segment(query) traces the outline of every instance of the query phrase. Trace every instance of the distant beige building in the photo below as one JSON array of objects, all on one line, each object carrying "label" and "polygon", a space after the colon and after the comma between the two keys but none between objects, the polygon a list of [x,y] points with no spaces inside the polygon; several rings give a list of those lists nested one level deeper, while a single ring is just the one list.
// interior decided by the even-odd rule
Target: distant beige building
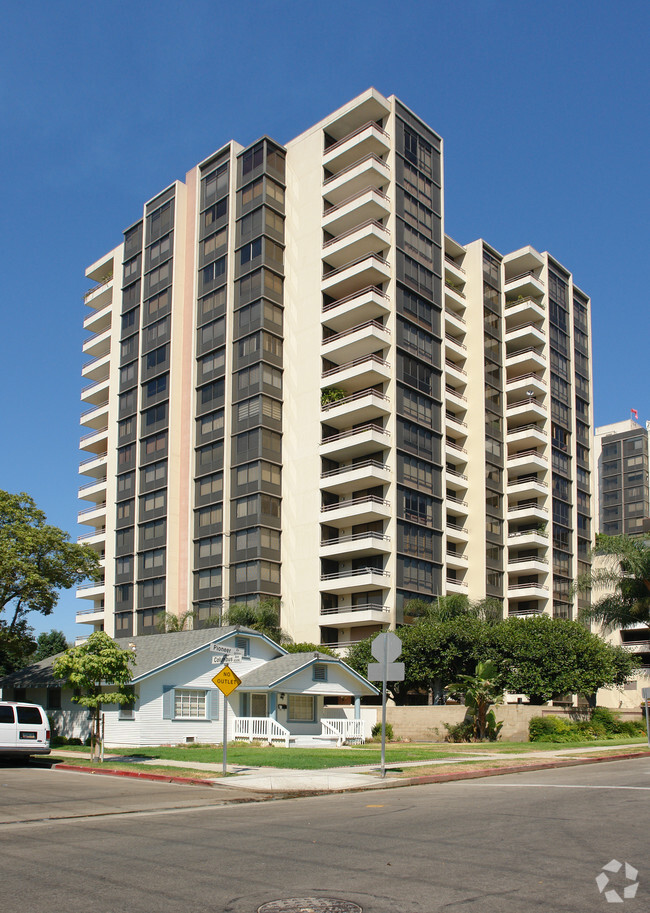
[{"label": "distant beige building", "polygon": [[238,602],[281,597],[283,627],[296,639],[341,646],[402,622],[407,600],[451,593],[500,599],[507,614],[573,616],[570,581],[587,566],[592,534],[591,475],[592,401],[589,299],[555,258],[527,246],[504,256],[482,240],[463,246],[444,234],[443,140],[397,99],[369,90],[284,146],[264,137],[246,149],[231,141],[151,200],[117,247],[86,270],[96,285],[86,295],[87,306],[82,426],[84,537],[103,556],[104,581],[78,591],[86,606],[76,620],[118,636],[155,633],[161,613],[194,611],[196,627]]}]

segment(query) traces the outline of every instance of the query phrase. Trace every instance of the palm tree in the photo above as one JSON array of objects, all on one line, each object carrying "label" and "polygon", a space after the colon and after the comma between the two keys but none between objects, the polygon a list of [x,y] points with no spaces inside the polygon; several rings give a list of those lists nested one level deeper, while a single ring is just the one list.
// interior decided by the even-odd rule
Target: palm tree
[{"label": "palm tree", "polygon": [[609,628],[628,628],[638,624],[650,624],[650,544],[646,541],[626,536],[616,536],[598,535],[593,553],[597,566],[589,573],[579,577],[574,588],[578,591],[601,590],[604,595],[581,613],[581,618],[598,622]]},{"label": "palm tree", "polygon": [[474,675],[461,675],[458,682],[447,687],[447,691],[464,693],[465,704],[472,718],[474,737],[477,741],[481,741],[488,737],[495,740],[502,724],[497,724],[493,712],[490,707],[503,702],[503,689],[497,684],[498,672],[495,662],[488,660],[477,663]]},{"label": "palm tree", "polygon": [[280,604],[278,599],[269,598],[261,601],[254,605],[242,603],[234,604],[229,608],[223,623],[230,625],[239,625],[250,628],[264,634],[277,643],[283,643],[291,640],[280,626]]},{"label": "palm tree", "polygon": [[156,625],[161,633],[177,633],[190,628],[189,622],[195,618],[196,614],[194,611],[190,610],[178,615],[169,612],[165,612]]}]

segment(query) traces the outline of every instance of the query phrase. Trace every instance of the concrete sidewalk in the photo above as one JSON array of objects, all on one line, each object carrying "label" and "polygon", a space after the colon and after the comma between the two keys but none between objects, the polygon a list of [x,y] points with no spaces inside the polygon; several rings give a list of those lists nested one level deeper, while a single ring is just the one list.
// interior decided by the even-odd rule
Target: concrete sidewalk
[{"label": "concrete sidewalk", "polygon": [[[525,758],[545,766],[552,765],[563,766],[568,763],[580,763],[580,756],[596,752],[605,759],[630,756],[631,750],[638,749],[634,753],[641,757],[646,756],[638,751],[639,746],[611,746],[595,744],[584,748],[565,747],[554,750],[521,752],[506,754],[484,750],[458,753],[458,757],[418,761],[394,762],[386,764],[387,777],[382,780],[380,768],[377,764],[312,770],[244,767],[240,765],[228,765],[228,772],[236,776],[206,781],[231,789],[283,794],[344,791],[354,789],[383,788],[388,786],[409,785],[412,781],[407,777],[396,778],[390,771],[412,769],[413,780],[436,779],[435,773],[421,778],[417,769],[454,764],[463,761],[487,761],[512,762],[501,768],[473,768],[464,764],[455,771],[443,775],[445,779],[463,779],[470,777],[491,775],[487,771],[498,769],[508,773],[514,768],[531,769],[530,763],[520,764]],[[117,760],[142,766],[144,775],[147,766],[168,767],[171,775],[174,768],[188,768],[187,762],[159,759],[145,759],[140,756],[132,757],[107,753],[104,760]],[[191,762],[192,769],[221,774],[222,765],[218,763]],[[56,749],[53,753],[73,763],[74,759],[89,759],[89,754]]]}]

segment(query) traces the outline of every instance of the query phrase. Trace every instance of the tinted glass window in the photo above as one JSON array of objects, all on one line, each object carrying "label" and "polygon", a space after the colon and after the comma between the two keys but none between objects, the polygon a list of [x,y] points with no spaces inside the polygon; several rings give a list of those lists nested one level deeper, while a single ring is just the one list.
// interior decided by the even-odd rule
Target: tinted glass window
[{"label": "tinted glass window", "polygon": [[34,725],[34,724],[39,725],[43,723],[39,708],[35,707],[21,706],[16,707],[17,713],[18,723]]},{"label": "tinted glass window", "polygon": [[14,723],[14,714],[13,707],[9,706],[0,706],[0,723]]}]

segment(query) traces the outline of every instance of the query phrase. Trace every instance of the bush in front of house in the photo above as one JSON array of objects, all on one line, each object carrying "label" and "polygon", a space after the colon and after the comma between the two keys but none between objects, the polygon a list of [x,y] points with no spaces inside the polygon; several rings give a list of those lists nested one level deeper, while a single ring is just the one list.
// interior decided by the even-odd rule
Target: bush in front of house
[{"label": "bush in front of house", "polygon": [[[382,727],[381,721],[372,726],[371,734],[373,739],[381,739]],[[394,733],[393,728],[391,723],[386,723],[385,731],[386,733],[386,741],[394,741]]]}]

